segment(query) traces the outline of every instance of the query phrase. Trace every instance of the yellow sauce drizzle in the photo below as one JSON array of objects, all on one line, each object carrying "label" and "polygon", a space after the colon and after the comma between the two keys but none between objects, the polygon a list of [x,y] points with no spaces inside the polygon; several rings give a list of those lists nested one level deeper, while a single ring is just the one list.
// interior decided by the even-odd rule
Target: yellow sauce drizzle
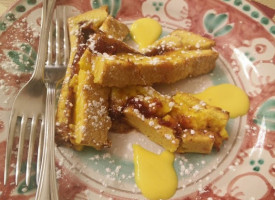
[{"label": "yellow sauce drizzle", "polygon": [[245,115],[248,112],[250,103],[249,104],[249,99],[245,92],[241,89],[231,84],[220,84],[222,85],[213,86],[208,88],[204,91],[200,93],[193,95],[196,97],[204,101],[210,105],[222,108],[224,110],[228,111],[230,114],[230,118],[235,118],[239,116]]},{"label": "yellow sauce drizzle", "polygon": [[138,145],[133,144],[134,155],[135,177],[136,183],[145,197],[151,200],[167,199],[173,196],[176,190],[178,183],[177,175],[173,166],[174,158],[175,157],[173,153],[167,151],[163,151],[160,155],[150,152]]},{"label": "yellow sauce drizzle", "polygon": [[138,44],[140,48],[144,48],[156,41],[158,39],[162,32],[162,28],[160,24],[155,20],[150,18],[143,18],[136,20],[132,25],[130,29],[130,33],[134,41]]}]

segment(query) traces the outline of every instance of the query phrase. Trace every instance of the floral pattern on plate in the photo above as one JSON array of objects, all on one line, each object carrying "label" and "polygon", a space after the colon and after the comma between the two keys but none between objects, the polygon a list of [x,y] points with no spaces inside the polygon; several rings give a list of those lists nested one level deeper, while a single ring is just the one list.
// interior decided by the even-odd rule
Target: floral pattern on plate
[{"label": "floral pattern on plate", "polygon": [[[157,89],[164,93],[172,94],[179,90],[187,92],[199,92],[209,86],[224,83],[232,83],[242,88],[249,95],[250,103],[250,110],[246,116],[230,120],[227,128],[230,136],[219,152],[214,151],[211,155],[184,154],[176,156],[175,166],[179,179],[178,190],[172,199],[275,199],[275,193],[275,86],[275,24],[265,13],[258,9],[255,3],[244,0],[210,0],[206,1],[192,0],[85,0],[79,1],[67,0],[60,0],[59,4],[67,5],[70,15],[74,15],[108,4],[111,14],[127,24],[131,24],[135,20],[142,17],[151,17],[159,21],[163,27],[163,36],[175,29],[182,28],[216,40],[215,49],[221,54],[213,73],[196,78],[185,80],[169,85],[156,85]],[[113,144],[112,148],[101,152],[86,148],[83,152],[78,152],[62,147],[56,149],[56,160],[60,199],[144,199],[136,185],[134,180],[131,144],[137,143],[154,152],[159,152],[163,150],[138,132],[134,131],[126,135],[110,133]],[[9,11],[0,18],[0,113],[0,160],[4,164],[4,156],[7,133],[8,120],[13,99],[18,91],[29,78],[33,69],[39,37],[41,6],[41,2],[36,0],[19,0]],[[18,187],[13,183],[14,172],[10,170],[10,177],[7,187],[0,180],[0,199],[30,199],[34,198],[36,188],[34,170],[30,186],[26,186],[22,177]],[[0,167],[0,179],[3,179],[3,164]],[[35,170],[35,162],[32,169]]]}]

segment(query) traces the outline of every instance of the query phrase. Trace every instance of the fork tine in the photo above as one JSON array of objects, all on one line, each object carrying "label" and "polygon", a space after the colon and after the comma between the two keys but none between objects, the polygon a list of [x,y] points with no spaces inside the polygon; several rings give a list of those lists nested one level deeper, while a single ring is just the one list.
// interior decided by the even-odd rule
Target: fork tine
[{"label": "fork tine", "polygon": [[53,46],[52,47],[53,41],[53,29],[54,31],[53,26],[53,25],[51,22],[50,27],[49,35],[48,44],[48,50],[47,54],[48,52],[47,61],[46,60],[47,64],[52,64],[53,62],[53,56],[52,52]]},{"label": "fork tine", "polygon": [[11,154],[14,138],[16,123],[17,119],[17,115],[13,110],[10,117],[9,129],[6,147],[5,163],[4,176],[4,185],[6,185],[8,178],[9,169],[10,165]]},{"label": "fork tine", "polygon": [[61,59],[62,59],[61,57],[61,53],[60,49],[61,47],[60,26],[59,12],[57,11],[59,10],[57,6],[55,13],[56,13],[56,64],[62,64]]},{"label": "fork tine", "polygon": [[69,50],[70,52],[69,45],[69,40],[68,31],[68,27],[66,21],[67,23],[67,15],[66,8],[67,7],[63,6],[63,25],[64,35],[63,33],[64,37],[63,35],[64,39],[64,63],[62,63],[66,66],[68,62],[69,58]]},{"label": "fork tine", "polygon": [[35,135],[36,131],[37,123],[38,119],[37,116],[33,116],[31,124],[31,129],[29,142],[28,151],[27,161],[26,170],[26,185],[29,186],[30,180],[30,176],[32,160],[34,149],[36,134]]},{"label": "fork tine", "polygon": [[41,166],[41,162],[43,149],[44,137],[44,117],[42,117],[40,131],[39,137],[38,152],[37,159],[36,174],[36,182],[38,186],[39,178],[40,170]]},{"label": "fork tine", "polygon": [[15,180],[16,185],[18,184],[20,173],[22,161],[23,150],[25,135],[27,121],[27,117],[24,115],[23,115],[21,120],[21,124],[19,136],[18,150],[17,155],[16,169]]}]

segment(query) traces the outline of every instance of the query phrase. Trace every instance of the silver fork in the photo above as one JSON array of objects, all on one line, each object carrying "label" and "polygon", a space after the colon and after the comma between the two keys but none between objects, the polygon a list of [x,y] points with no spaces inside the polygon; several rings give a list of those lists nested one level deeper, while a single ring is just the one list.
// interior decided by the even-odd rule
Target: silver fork
[{"label": "silver fork", "polygon": [[[46,43],[47,44],[49,28],[49,19],[52,15],[54,4],[52,1],[46,2],[49,0],[44,0],[43,5],[42,18],[41,35],[38,48],[38,56],[36,60],[35,68],[33,74],[31,78],[22,88],[17,95],[13,104],[12,111],[10,117],[9,127],[8,132],[8,136],[6,148],[5,164],[4,175],[4,184],[6,184],[8,179],[11,155],[15,134],[16,124],[18,118],[21,118],[21,124],[19,134],[19,138],[18,145],[16,166],[15,173],[15,181],[16,185],[18,184],[22,162],[22,158],[24,149],[23,149],[25,141],[25,135],[28,121],[31,121],[31,127],[29,139],[26,173],[26,185],[29,185],[30,181],[31,164],[35,145],[37,124],[41,122],[40,135],[41,138],[43,134],[44,114],[46,89],[43,80],[43,68],[45,64],[46,56],[46,51],[44,47]],[[39,173],[39,154],[38,152],[37,161],[37,173]],[[46,9],[46,5],[48,6]]]},{"label": "silver fork", "polygon": [[55,44],[54,46],[53,30],[53,26],[51,27],[48,46],[48,57],[47,62],[45,68],[45,82],[47,90],[46,104],[45,117],[45,134],[44,141],[42,162],[38,188],[36,195],[36,199],[50,199],[54,200],[58,199],[58,195],[56,182],[55,165],[54,153],[55,145],[54,141],[55,119],[55,111],[56,89],[58,83],[64,78],[67,64],[69,56],[69,45],[68,32],[66,20],[66,11],[64,6],[60,10],[58,6],[56,9],[55,31],[56,35]]}]

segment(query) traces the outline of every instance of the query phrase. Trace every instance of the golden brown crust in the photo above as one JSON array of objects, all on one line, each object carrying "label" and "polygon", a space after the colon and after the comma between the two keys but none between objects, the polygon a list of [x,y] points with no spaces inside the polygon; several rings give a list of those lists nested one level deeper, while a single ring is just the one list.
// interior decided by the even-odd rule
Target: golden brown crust
[{"label": "golden brown crust", "polygon": [[215,140],[214,133],[209,132],[205,133],[203,131],[197,130],[190,130],[190,129],[183,132],[182,131],[181,138],[181,142],[178,149],[175,151],[178,153],[200,153],[209,154],[212,150],[213,145]]},{"label": "golden brown crust", "polygon": [[56,131],[55,138],[57,144],[65,144],[70,145],[70,135],[72,131],[69,125],[72,123],[73,117],[72,109],[74,104],[74,99],[73,88],[70,84],[71,80],[75,74],[77,74],[79,69],[78,64],[74,62],[77,55],[79,39],[80,29],[81,22],[93,21],[93,26],[98,27],[106,18],[108,14],[106,6],[95,10],[89,11],[78,16],[72,17],[68,19],[68,23],[70,43],[71,50],[70,51],[70,57],[65,77],[62,86],[61,92],[58,103],[57,107],[56,120]]},{"label": "golden brown crust", "polygon": [[162,54],[180,49],[185,50],[210,49],[215,46],[215,41],[199,35],[194,33],[183,30],[175,30],[168,35],[158,40],[151,45],[147,48],[142,50],[142,53],[147,56],[161,55]]},{"label": "golden brown crust", "polygon": [[[113,123],[112,130],[120,131],[125,130],[132,126],[169,151],[182,153],[187,152],[209,153],[214,145],[218,150],[224,139],[221,133],[227,122],[228,118],[227,114],[218,109],[206,106],[202,109],[206,112],[200,114],[191,109],[194,103],[198,104],[199,100],[184,94],[178,94],[172,98],[167,96],[163,96],[150,87],[141,87],[135,85],[151,85],[155,83],[171,83],[189,77],[193,77],[208,73],[214,69],[218,53],[210,49],[215,45],[214,41],[186,31],[180,30],[173,31],[169,36],[159,40],[142,53],[138,52],[122,42],[129,32],[128,27],[108,15],[105,7],[69,19],[69,23],[71,46],[71,52],[69,64],[59,100],[56,118],[56,142],[72,145],[79,150],[84,146],[90,146],[99,150],[105,147],[110,147],[111,143],[108,139],[108,132],[111,127],[111,121],[108,111],[108,100],[110,87],[122,87],[129,86],[125,89],[113,88],[112,91],[116,90],[122,92],[119,94],[130,92],[132,97],[126,97],[126,102],[123,96],[113,98],[111,94],[111,105],[122,106],[120,110],[121,118],[117,119],[110,113]],[[188,105],[189,112],[181,108],[181,103]]]},{"label": "golden brown crust", "polygon": [[178,149],[180,141],[179,139],[175,137],[174,130],[168,127],[164,126],[158,124],[158,120],[153,118],[148,119],[143,116],[139,111],[137,111],[132,107],[127,107],[123,112],[126,118],[127,122],[149,138],[149,139],[165,148],[167,150],[171,152],[175,152]]},{"label": "golden brown crust", "polygon": [[100,28],[100,30],[106,33],[107,33],[108,36],[121,41],[124,40],[124,39],[129,33],[130,32],[127,26],[114,18],[113,17],[109,15],[103,23]]},{"label": "golden brown crust", "polygon": [[139,52],[135,50],[125,43],[119,40],[112,38],[108,37],[106,33],[100,32],[98,32],[94,34],[93,35],[89,40],[88,48],[89,47],[91,53],[96,54],[103,54],[114,55],[122,53],[127,53],[140,54]]},{"label": "golden brown crust", "polygon": [[206,154],[211,152],[213,145],[217,149],[219,149],[224,139],[221,134],[225,127],[229,118],[229,113],[219,108],[207,105],[206,103],[189,94],[179,93],[172,97],[161,95],[151,87],[131,86],[133,87],[120,88],[113,88],[111,94],[111,103],[110,107],[115,119],[124,119],[132,126],[141,132],[154,142],[162,146],[169,151],[182,153],[189,152]]},{"label": "golden brown crust", "polygon": [[101,86],[93,83],[93,76],[89,70],[80,70],[77,76],[77,83],[74,84],[75,103],[73,107],[73,122],[71,125],[73,131],[70,137],[70,141],[75,145],[80,145],[89,146],[93,147],[98,150],[106,147],[110,147],[111,143],[108,139],[108,132],[111,126],[111,121],[108,115],[108,100],[110,89],[108,88],[104,88]]},{"label": "golden brown crust", "polygon": [[126,134],[133,130],[134,128],[128,124],[126,120],[124,119],[116,120],[111,117],[112,121],[112,127],[111,125],[110,131],[115,133]]},{"label": "golden brown crust", "polygon": [[94,64],[95,62],[94,71],[95,83],[110,87],[124,87],[130,85],[151,85],[155,83],[172,83],[188,77],[193,77],[211,72],[214,69],[216,60],[219,54],[211,50],[200,50],[186,51],[179,50],[171,52],[165,54],[151,57],[139,55],[127,54],[119,54],[111,56],[107,56],[102,54],[97,54],[94,58]]},{"label": "golden brown crust", "polygon": [[214,139],[214,145],[216,149],[220,149],[220,147],[224,139],[222,138],[221,133],[224,130],[229,119],[229,113],[217,107],[211,106],[193,96],[189,94],[183,93],[177,93],[173,98],[176,104],[171,113],[171,115],[174,119],[181,115],[181,119],[177,119],[182,122],[181,123],[184,128],[195,130],[205,130],[203,133],[206,135],[211,134]]}]

